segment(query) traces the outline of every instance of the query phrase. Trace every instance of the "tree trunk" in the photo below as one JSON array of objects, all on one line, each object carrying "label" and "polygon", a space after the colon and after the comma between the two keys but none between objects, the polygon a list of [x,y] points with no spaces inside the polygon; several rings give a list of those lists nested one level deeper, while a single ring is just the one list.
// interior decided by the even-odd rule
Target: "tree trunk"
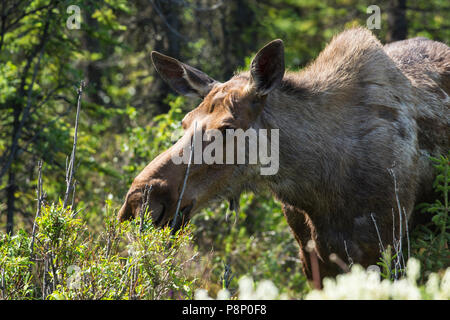
[{"label": "tree trunk", "polygon": [[[261,44],[258,44],[256,32],[252,31],[255,20],[255,14],[248,4],[243,1],[233,0],[227,4],[227,10],[222,10],[221,25],[223,37],[223,77],[226,79],[232,77],[236,68],[244,66],[245,62],[245,57],[259,48]],[[248,36],[253,41],[249,41]]]},{"label": "tree trunk", "polygon": [[13,235],[14,221],[15,199],[15,192],[16,188],[15,179],[15,173],[13,169],[13,166],[11,166],[8,173],[9,177],[8,179],[7,196],[7,214],[6,233],[9,234]]},{"label": "tree trunk", "polygon": [[407,30],[406,7],[406,0],[390,0],[388,8],[388,15],[387,19],[388,25],[388,29],[386,39],[386,43],[407,39]]},{"label": "tree trunk", "polygon": [[[182,27],[180,17],[180,5],[172,1],[155,1],[155,7],[152,13],[153,17],[158,17],[158,23],[157,25],[159,30],[154,30],[162,36],[156,38],[154,50],[159,51],[166,55],[179,59],[180,59],[180,45],[183,40],[180,37]],[[174,93],[173,89],[171,89],[169,85],[158,76],[155,76],[153,84],[155,95],[155,101],[158,108],[157,113],[165,113],[169,111],[170,107],[167,103],[163,103],[169,93]],[[159,9],[159,13],[155,11]]]},{"label": "tree trunk", "polygon": [[[12,234],[14,225],[15,198],[16,184],[16,174],[15,170],[16,150],[17,150],[19,141],[14,138],[18,135],[20,124],[20,118],[23,109],[22,105],[14,105],[14,115],[12,131],[11,136],[11,145],[10,150],[12,159],[10,164],[7,170],[8,174],[8,185],[6,190],[7,202],[7,214],[6,233]],[[23,87],[22,85],[20,92],[23,92]]]},{"label": "tree trunk", "polygon": [[[84,77],[89,89],[86,93],[85,99],[96,104],[103,105],[104,102],[99,93],[102,91],[102,81],[101,81],[103,69],[98,66],[98,61],[88,61],[86,67],[84,74]],[[95,53],[100,52],[100,45],[97,39],[86,33],[85,33],[83,37],[84,47],[87,51],[91,53]],[[94,30],[98,29],[98,24],[97,20],[93,18],[89,15],[86,15],[86,21],[87,25]]]}]

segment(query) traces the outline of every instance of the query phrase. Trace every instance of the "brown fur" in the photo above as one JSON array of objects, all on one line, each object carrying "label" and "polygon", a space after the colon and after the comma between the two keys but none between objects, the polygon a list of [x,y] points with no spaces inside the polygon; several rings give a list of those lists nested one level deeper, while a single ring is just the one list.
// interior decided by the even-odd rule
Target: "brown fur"
[{"label": "brown fur", "polygon": [[[337,266],[329,260],[329,254],[335,253],[344,260],[348,258],[365,266],[376,263],[380,255],[379,241],[372,217],[374,216],[384,247],[393,242],[393,226],[398,234],[399,226],[397,207],[397,197],[411,222],[414,205],[431,192],[431,182],[434,177],[428,156],[447,153],[450,146],[450,99],[450,49],[444,44],[420,38],[403,41],[384,46],[366,29],[356,27],[337,35],[312,64],[300,72],[284,72],[283,49],[281,41],[274,41],[262,49],[253,60],[251,71],[238,74],[224,84],[215,81],[197,70],[174,59],[155,53],[153,59],[159,72],[176,90],[184,94],[194,93],[205,97],[202,103],[185,117],[182,123],[187,132],[178,143],[151,162],[136,178],[119,213],[120,220],[136,216],[142,199],[142,189],[145,184],[152,184],[154,189],[151,199],[154,221],[163,226],[173,217],[177,200],[180,193],[186,165],[174,165],[169,157],[189,142],[192,135],[194,119],[202,129],[243,128],[280,129],[280,170],[273,176],[259,176],[258,165],[193,165],[181,207],[194,206],[185,219],[189,219],[194,212],[219,198],[235,198],[245,189],[256,191],[268,187],[282,204],[285,216],[299,245],[305,273],[311,278],[311,273],[304,247],[309,240],[314,240],[320,261],[320,277],[336,275],[339,271]],[[394,171],[398,190],[394,190],[394,180],[388,171],[389,167]]]}]

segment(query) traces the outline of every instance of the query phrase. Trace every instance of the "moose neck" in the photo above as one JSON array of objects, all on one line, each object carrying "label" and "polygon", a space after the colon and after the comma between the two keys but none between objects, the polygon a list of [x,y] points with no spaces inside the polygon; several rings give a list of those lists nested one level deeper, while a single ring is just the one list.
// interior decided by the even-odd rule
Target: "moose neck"
[{"label": "moose neck", "polygon": [[340,107],[336,105],[342,97],[335,97],[328,92],[312,89],[295,74],[287,74],[280,88],[275,90],[267,96],[265,108],[261,115],[261,126],[268,129],[279,129],[279,169],[278,174],[266,177],[269,187],[280,200],[303,209],[327,210],[326,206],[335,201],[323,202],[324,197],[335,197],[335,190],[339,190],[338,172],[345,158],[344,154],[348,138],[351,134],[344,124],[345,109],[335,112]]},{"label": "moose neck", "polygon": [[[381,133],[380,123],[392,122],[413,107],[415,102],[406,98],[410,96],[411,84],[384,50],[380,42],[368,30],[358,29],[351,34],[344,33],[334,38],[313,63],[300,72],[286,72],[280,86],[269,93],[260,117],[260,126],[267,129],[279,129],[279,172],[271,176],[265,176],[263,180],[280,200],[310,212],[347,212],[350,204],[356,207],[359,201],[363,203],[368,196],[361,193],[371,191],[377,185],[377,181],[367,181],[365,170],[367,166],[376,166],[380,168],[392,167],[391,158],[386,156],[379,158],[379,153],[392,154],[389,148],[391,132]],[[342,198],[343,194],[359,194],[360,198],[351,200]],[[398,98],[398,87],[403,89],[403,100]],[[367,140],[364,136],[378,134],[375,139]],[[377,149],[371,145],[375,141],[381,147]]]}]

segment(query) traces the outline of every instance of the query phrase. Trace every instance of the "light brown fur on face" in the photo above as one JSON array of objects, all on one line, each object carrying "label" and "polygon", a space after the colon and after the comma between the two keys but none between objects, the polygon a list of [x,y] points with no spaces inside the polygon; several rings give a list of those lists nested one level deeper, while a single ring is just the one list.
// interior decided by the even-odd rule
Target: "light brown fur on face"
[{"label": "light brown fur on face", "polygon": [[202,103],[182,120],[185,134],[179,142],[153,160],[136,178],[119,213],[120,220],[136,216],[145,184],[153,185],[150,208],[153,212],[153,221],[160,225],[167,224],[174,216],[176,203],[181,191],[186,165],[173,165],[170,155],[180,152],[192,136],[194,122],[202,130],[231,128],[280,129],[280,167],[277,174],[270,176],[259,176],[258,165],[192,165],[181,208],[193,208],[187,211],[186,221],[198,210],[214,200],[225,198],[237,198],[242,190],[258,191],[268,187],[282,204],[284,213],[295,237],[298,241],[305,274],[311,277],[311,267],[304,248],[309,240],[315,240],[321,277],[335,275],[341,270],[328,258],[332,252],[344,260],[350,259],[365,266],[376,263],[380,257],[379,242],[373,218],[378,228],[384,247],[393,242],[393,226],[399,232],[398,201],[411,224],[414,205],[433,196],[431,188],[434,175],[429,157],[447,153],[450,146],[450,48],[444,44],[421,38],[397,42],[384,46],[367,29],[357,28],[344,31],[335,37],[314,62],[301,72],[284,72],[283,43],[277,39],[261,49],[253,60],[250,71],[238,74],[225,83],[219,83],[201,72],[174,59],[157,53],[152,54],[156,68],[174,89],[183,94],[198,95],[204,98]]}]

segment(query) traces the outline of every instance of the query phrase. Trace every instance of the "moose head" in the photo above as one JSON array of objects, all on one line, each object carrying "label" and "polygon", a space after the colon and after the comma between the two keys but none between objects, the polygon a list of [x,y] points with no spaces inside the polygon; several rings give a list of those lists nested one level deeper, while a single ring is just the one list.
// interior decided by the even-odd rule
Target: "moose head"
[{"label": "moose head", "polygon": [[[256,148],[245,149],[247,138],[255,137],[251,133],[262,128],[266,134],[268,128],[261,119],[260,115],[265,106],[266,97],[280,85],[285,72],[284,61],[284,49],[282,40],[274,40],[262,48],[256,55],[251,63],[250,71],[237,74],[224,83],[215,80],[199,70],[166,55],[153,51],[151,55],[154,66],[163,79],[176,91],[182,95],[199,97],[203,100],[195,109],[186,114],[181,124],[184,134],[174,145],[151,161],[134,180],[126,196],[125,201],[118,214],[120,221],[137,217],[141,209],[146,186],[152,186],[148,201],[153,223],[157,226],[163,226],[171,223],[178,211],[182,218],[175,228],[187,223],[195,212],[217,199],[229,199],[231,210],[237,206],[240,193],[245,189],[251,189],[255,182],[265,176],[261,166],[267,165],[269,159],[252,161],[256,153]],[[227,137],[233,142],[236,137],[235,132],[240,132],[244,139],[231,146]],[[262,142],[274,140],[272,134],[266,135]],[[239,150],[246,154],[240,158]],[[271,151],[276,146],[274,142]]]}]

